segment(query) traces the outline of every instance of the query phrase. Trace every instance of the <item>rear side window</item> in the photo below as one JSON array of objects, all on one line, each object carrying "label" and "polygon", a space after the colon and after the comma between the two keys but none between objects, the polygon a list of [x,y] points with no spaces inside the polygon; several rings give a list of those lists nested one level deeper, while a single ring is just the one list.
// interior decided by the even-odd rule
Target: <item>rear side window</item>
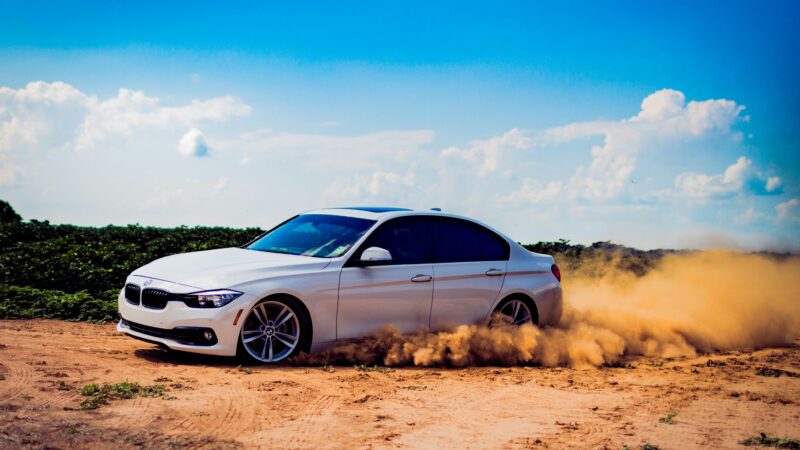
[{"label": "rear side window", "polygon": [[458,219],[438,218],[435,222],[433,233],[434,261],[438,263],[480,261],[495,261],[508,260],[510,249],[508,243],[491,231],[474,223]]},{"label": "rear side window", "polygon": [[[379,247],[388,250],[392,257],[391,264],[418,264],[430,262],[429,251],[429,235],[426,221],[413,217],[411,218],[401,218],[388,221],[382,225],[371,234],[358,251],[362,252],[369,247]],[[359,258],[361,253],[357,253],[353,258]]]}]

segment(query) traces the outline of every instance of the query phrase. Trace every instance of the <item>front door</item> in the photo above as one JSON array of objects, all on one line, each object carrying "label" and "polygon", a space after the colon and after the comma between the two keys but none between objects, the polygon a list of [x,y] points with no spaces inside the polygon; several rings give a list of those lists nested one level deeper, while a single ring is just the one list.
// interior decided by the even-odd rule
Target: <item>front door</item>
[{"label": "front door", "polygon": [[[426,222],[414,217],[405,217],[387,221],[376,229],[357,250],[340,273],[339,302],[337,317],[337,339],[357,338],[373,334],[382,327],[389,325],[404,333],[428,329],[433,291],[433,269],[430,259],[429,239]],[[364,250],[371,247],[378,247],[388,250],[391,256],[391,261],[365,265],[357,263]]]}]

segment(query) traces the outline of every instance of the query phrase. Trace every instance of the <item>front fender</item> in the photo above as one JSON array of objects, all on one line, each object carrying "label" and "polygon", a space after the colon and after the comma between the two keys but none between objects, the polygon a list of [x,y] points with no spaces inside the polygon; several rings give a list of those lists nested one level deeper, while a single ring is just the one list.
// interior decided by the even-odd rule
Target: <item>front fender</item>
[{"label": "front fender", "polygon": [[293,274],[250,281],[238,284],[229,288],[251,295],[253,299],[245,308],[245,314],[259,301],[273,295],[289,295],[299,300],[308,310],[314,332],[312,339],[312,349],[317,345],[336,340],[336,323],[338,299],[339,270],[323,270],[315,272],[302,274]]}]

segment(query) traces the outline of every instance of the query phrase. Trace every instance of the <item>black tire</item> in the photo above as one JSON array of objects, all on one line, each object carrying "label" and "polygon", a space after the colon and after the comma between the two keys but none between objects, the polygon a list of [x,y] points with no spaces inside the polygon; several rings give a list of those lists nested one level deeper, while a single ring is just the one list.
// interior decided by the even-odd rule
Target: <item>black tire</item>
[{"label": "black tire", "polygon": [[[534,303],[530,298],[523,296],[511,296],[501,301],[494,310],[492,319],[489,324],[493,324],[499,315],[500,319],[507,323],[511,323],[515,325],[520,325],[524,323],[530,323],[534,325],[538,325],[538,311]],[[524,321],[520,320],[515,323],[513,319],[508,314],[513,307],[511,304],[515,302],[519,302],[527,308],[528,318],[530,320]]]},{"label": "black tire", "polygon": [[[238,335],[237,356],[242,362],[250,364],[275,364],[283,362],[303,351],[307,351],[310,347],[311,331],[311,322],[305,309],[298,300],[289,296],[271,296],[260,301],[243,315],[244,319]],[[287,352],[282,352],[279,357],[261,359],[261,355],[269,356],[269,352],[277,347],[280,350],[287,350],[289,346],[280,341],[295,342],[286,337],[294,333],[290,328],[289,323],[298,326],[296,344]],[[296,322],[291,318],[282,324],[272,327],[273,331],[269,333],[270,326],[284,318],[286,314],[275,317],[275,311],[280,311],[283,306],[296,318]],[[258,320],[265,310],[267,314],[267,325]],[[257,336],[255,330],[259,328],[265,328],[263,336]],[[259,350],[253,348],[263,342],[263,352],[259,355]],[[245,343],[245,334],[247,334],[251,342]],[[271,313],[273,317],[269,317]]]}]

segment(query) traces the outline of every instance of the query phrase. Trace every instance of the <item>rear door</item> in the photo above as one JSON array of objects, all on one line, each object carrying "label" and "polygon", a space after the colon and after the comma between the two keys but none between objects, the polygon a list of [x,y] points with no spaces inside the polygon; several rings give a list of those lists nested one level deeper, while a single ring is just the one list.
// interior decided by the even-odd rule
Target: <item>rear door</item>
[{"label": "rear door", "polygon": [[438,217],[433,220],[434,290],[430,324],[432,329],[442,329],[448,326],[481,322],[489,312],[501,290],[505,275],[510,251],[509,244],[495,233],[473,222],[454,218]]},{"label": "rear door", "polygon": [[[341,339],[356,338],[372,334],[382,326],[391,325],[404,333],[428,329],[430,316],[433,287],[433,273],[428,225],[423,219],[416,217],[402,217],[382,223],[357,250],[342,270],[340,275],[339,302],[337,317],[337,337]],[[356,262],[363,251],[370,247],[379,247],[388,250],[393,260],[360,267]]]}]

